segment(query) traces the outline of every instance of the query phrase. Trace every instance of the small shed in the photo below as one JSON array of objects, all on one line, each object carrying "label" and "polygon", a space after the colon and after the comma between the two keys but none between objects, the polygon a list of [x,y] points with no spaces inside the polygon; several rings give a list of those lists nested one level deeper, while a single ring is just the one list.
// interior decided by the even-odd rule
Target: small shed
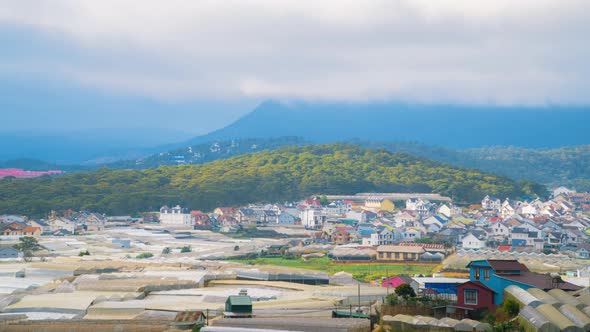
[{"label": "small shed", "polygon": [[225,309],[224,316],[229,317],[252,317],[252,301],[250,296],[244,295],[233,295],[228,297],[225,303]]},{"label": "small shed", "polygon": [[23,252],[16,249],[14,248],[9,247],[5,248],[0,248],[0,259],[10,258],[13,259],[22,258],[23,256]]}]

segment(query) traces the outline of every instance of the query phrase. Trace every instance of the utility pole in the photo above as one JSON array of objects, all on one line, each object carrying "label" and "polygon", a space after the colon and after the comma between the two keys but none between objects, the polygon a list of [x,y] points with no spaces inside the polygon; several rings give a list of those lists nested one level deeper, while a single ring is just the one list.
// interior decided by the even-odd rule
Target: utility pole
[{"label": "utility pole", "polygon": [[358,307],[357,312],[360,312],[361,311],[361,307],[360,292],[360,282],[357,284],[358,288]]}]

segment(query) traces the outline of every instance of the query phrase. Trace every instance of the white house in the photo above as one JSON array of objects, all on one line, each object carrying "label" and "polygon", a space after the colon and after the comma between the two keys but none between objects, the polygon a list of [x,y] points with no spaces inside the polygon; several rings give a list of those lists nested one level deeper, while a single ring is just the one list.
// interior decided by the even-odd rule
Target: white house
[{"label": "white house", "polygon": [[166,225],[176,226],[191,227],[194,225],[194,219],[189,210],[178,205],[170,209],[168,206],[163,206],[160,210],[160,214],[159,218],[161,224]]},{"label": "white house", "polygon": [[525,215],[525,216],[532,217],[536,216],[539,212],[539,211],[535,205],[527,203],[526,203],[522,205],[520,209],[521,213]]},{"label": "white house", "polygon": [[566,195],[571,194],[576,192],[576,191],[563,186],[560,186],[560,187],[553,189],[552,194],[553,197],[556,197],[560,195]]},{"label": "white house", "polygon": [[382,230],[372,233],[368,239],[363,239],[363,245],[377,246],[382,245],[390,245],[394,243],[394,233],[386,228],[383,228]]},{"label": "white house", "polygon": [[472,233],[468,233],[462,240],[462,247],[465,249],[482,249],[486,247],[485,242],[485,240],[480,239],[477,237]]},{"label": "white house", "polygon": [[501,217],[505,219],[512,216],[516,214],[516,210],[515,207],[513,207],[511,203],[507,198],[502,204],[500,211],[500,213]]},{"label": "white house", "polygon": [[310,207],[303,210],[300,214],[301,221],[303,226],[307,229],[321,229],[326,221],[327,217],[325,213],[321,208],[316,208]]},{"label": "white house", "polygon": [[444,215],[448,218],[453,217],[454,213],[453,209],[445,204],[443,204],[438,208],[437,212]]},{"label": "white house", "polygon": [[422,237],[422,231],[418,229],[414,228],[409,228],[403,231],[403,239],[407,241],[413,241]]},{"label": "white house", "polygon": [[486,210],[493,210],[497,211],[500,210],[502,203],[500,199],[486,195],[482,201],[481,204],[482,204],[482,208]]},{"label": "white house", "polygon": [[503,223],[499,221],[496,222],[491,225],[492,234],[495,236],[500,236],[505,237],[509,235],[510,233],[510,228],[506,225]]}]

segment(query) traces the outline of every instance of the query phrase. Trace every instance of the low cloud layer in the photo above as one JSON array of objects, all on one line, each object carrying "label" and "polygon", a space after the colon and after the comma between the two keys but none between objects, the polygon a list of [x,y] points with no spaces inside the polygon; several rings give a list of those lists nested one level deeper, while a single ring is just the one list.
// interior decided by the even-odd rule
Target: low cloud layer
[{"label": "low cloud layer", "polygon": [[10,52],[0,56],[0,71],[7,75],[23,73],[62,79],[113,93],[133,94],[166,100],[195,99],[285,98],[331,100],[355,100],[392,99],[408,101],[513,104],[589,104],[590,98],[587,88],[590,84],[590,45],[587,34],[590,30],[590,2],[583,0],[491,0],[487,1],[455,0],[385,0],[381,1],[307,0],[207,0],[203,1],[187,0],[150,1],[126,0],[7,0],[0,7],[0,34],[23,33],[23,38],[10,39]]}]

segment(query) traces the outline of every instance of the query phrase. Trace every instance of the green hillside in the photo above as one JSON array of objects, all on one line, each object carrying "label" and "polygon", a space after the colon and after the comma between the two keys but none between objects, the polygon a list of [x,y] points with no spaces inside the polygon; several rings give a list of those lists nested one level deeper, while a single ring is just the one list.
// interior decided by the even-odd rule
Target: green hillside
[{"label": "green hillside", "polygon": [[401,153],[397,154],[378,149],[367,149],[352,145],[338,144],[285,147],[272,151],[264,151],[198,165],[166,166],[145,170],[117,170],[101,169],[95,172],[81,172],[53,178],[45,177],[34,179],[0,179],[0,213],[17,213],[31,215],[42,215],[53,209],[84,209],[113,214],[124,214],[155,209],[164,204],[181,204],[194,209],[209,210],[221,205],[238,205],[256,202],[271,201],[278,202],[302,198],[312,194],[350,194],[358,192],[434,192],[453,197],[456,201],[466,203],[477,202],[486,194],[502,197],[515,197],[523,195],[546,195],[546,187],[530,182],[516,182],[507,178],[471,169],[455,167]]}]

